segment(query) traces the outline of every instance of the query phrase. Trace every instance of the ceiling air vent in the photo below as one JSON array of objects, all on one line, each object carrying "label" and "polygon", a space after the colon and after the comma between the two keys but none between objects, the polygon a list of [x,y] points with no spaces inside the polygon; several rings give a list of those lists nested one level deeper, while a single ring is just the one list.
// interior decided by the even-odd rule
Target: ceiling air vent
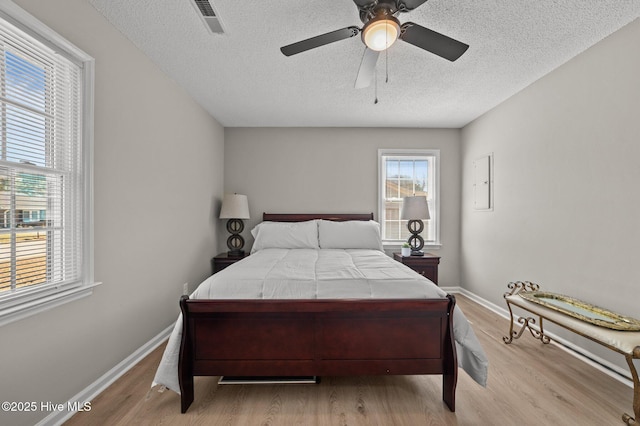
[{"label": "ceiling air vent", "polygon": [[195,5],[207,27],[212,33],[221,34],[224,32],[220,21],[214,10],[211,5],[210,0],[192,0],[192,3]]}]

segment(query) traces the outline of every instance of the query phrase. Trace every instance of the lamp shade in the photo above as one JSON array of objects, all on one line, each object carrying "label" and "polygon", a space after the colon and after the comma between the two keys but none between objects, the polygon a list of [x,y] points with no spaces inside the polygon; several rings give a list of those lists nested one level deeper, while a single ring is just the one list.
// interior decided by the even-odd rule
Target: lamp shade
[{"label": "lamp shade", "polygon": [[401,220],[421,220],[430,219],[430,216],[426,196],[412,196],[408,197],[404,197],[401,210]]},{"label": "lamp shade", "polygon": [[247,195],[233,194],[225,194],[223,200],[219,218],[222,219],[250,219]]}]

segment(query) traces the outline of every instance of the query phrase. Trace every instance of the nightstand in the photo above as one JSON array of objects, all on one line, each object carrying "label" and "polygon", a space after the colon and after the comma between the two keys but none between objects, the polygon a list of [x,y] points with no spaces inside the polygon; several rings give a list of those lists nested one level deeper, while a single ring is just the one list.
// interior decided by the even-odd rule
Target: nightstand
[{"label": "nightstand", "polygon": [[230,265],[249,256],[249,253],[245,253],[244,255],[236,256],[229,256],[227,252],[216,255],[216,256],[211,259],[212,275],[224,269]]},{"label": "nightstand", "polygon": [[432,281],[437,285],[438,283],[438,268],[440,257],[429,253],[425,253],[421,256],[408,256],[404,257],[398,252],[393,252],[393,258],[409,267]]}]

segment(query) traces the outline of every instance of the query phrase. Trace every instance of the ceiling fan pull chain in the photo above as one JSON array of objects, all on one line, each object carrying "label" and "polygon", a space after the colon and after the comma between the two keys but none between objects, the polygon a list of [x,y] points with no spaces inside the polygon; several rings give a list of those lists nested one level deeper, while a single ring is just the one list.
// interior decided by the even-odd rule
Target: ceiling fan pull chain
[{"label": "ceiling fan pull chain", "polygon": [[385,58],[386,76],[385,83],[388,83],[389,81],[388,61],[388,49],[386,49],[385,52]]},{"label": "ceiling fan pull chain", "polygon": [[377,89],[377,70],[378,69],[374,70],[374,95],[375,97],[374,104],[378,104]]},{"label": "ceiling fan pull chain", "polygon": [[[388,51],[389,45],[388,40],[389,32],[387,29],[385,36],[387,39],[387,45],[386,43],[387,48],[385,50],[385,72],[386,74],[385,79],[385,83],[388,83]],[[388,21],[386,21],[386,25],[388,28]]]}]

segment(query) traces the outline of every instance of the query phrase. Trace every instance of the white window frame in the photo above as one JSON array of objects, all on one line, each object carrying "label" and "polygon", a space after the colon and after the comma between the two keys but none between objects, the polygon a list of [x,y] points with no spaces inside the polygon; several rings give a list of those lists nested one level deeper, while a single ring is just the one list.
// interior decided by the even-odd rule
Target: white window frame
[{"label": "white window frame", "polygon": [[410,158],[421,157],[433,157],[433,161],[434,169],[432,178],[434,191],[433,198],[429,201],[430,221],[433,221],[434,227],[434,240],[430,241],[425,240],[425,248],[441,248],[440,224],[440,150],[436,149],[378,149],[378,219],[380,223],[383,240],[383,246],[390,249],[400,247],[406,240],[396,240],[384,239],[385,202],[384,198],[385,188],[386,171],[384,161],[384,157],[406,157]]},{"label": "white window frame", "polygon": [[82,262],[80,280],[56,285],[46,285],[12,291],[7,294],[0,294],[0,326],[7,324],[52,308],[90,295],[98,283],[94,282],[93,209],[93,149],[94,127],[94,76],[95,62],[93,58],[78,48],[11,1],[0,0],[0,18],[4,19],[72,61],[80,65],[82,69],[82,108],[81,115],[82,130],[82,204]]}]

